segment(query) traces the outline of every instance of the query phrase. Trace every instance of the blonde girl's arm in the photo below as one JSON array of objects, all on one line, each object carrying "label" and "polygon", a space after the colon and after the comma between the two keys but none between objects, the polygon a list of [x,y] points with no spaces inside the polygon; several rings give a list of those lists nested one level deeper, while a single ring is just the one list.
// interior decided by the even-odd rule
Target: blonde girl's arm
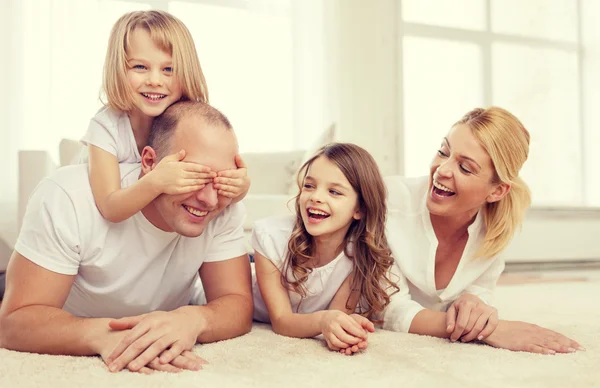
[{"label": "blonde girl's arm", "polygon": [[[288,291],[281,283],[281,272],[271,261],[257,251],[254,255],[257,280],[261,294],[267,308],[273,329],[277,334],[299,338],[311,338],[323,334],[327,337],[327,329],[330,321],[346,317],[349,326],[355,321],[345,313],[337,310],[324,310],[306,314],[293,313]],[[327,339],[328,345],[331,340],[337,348],[345,348],[361,341],[357,338],[362,334],[362,328],[358,327],[356,337],[335,331],[340,337]]]},{"label": "blonde girl's arm", "polygon": [[119,222],[123,221],[139,211],[151,202],[159,193],[152,185],[150,180],[142,178],[134,184],[124,189],[121,188],[121,178],[118,160],[116,156],[100,148],[90,144],[88,146],[90,183],[92,191],[97,207],[104,218],[112,222]]}]

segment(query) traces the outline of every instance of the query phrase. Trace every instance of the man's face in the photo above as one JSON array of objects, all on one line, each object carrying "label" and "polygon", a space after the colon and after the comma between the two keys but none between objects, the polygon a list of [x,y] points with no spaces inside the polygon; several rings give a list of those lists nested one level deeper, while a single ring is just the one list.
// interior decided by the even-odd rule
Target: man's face
[{"label": "man's face", "polygon": [[[231,199],[217,194],[217,191],[210,182],[203,188],[192,193],[172,195],[162,194],[153,201],[144,214],[155,226],[166,231],[172,231],[187,237],[196,237],[202,234],[209,222],[213,219],[227,206],[231,203]],[[184,148],[186,152],[184,162],[195,163],[205,166],[210,167],[213,172],[236,168],[235,161],[235,156],[238,152],[237,142],[234,132],[221,126],[210,126],[200,117],[194,115],[185,118],[180,121],[170,141],[170,150],[167,154],[173,154]],[[150,168],[143,160],[143,168]],[[151,168],[156,168],[156,163]]]}]

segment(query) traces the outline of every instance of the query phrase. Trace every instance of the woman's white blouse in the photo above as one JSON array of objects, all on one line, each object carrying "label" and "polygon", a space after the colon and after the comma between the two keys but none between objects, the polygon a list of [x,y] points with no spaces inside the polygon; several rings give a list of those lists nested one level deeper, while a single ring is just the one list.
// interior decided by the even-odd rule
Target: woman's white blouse
[{"label": "woman's white blouse", "polygon": [[385,179],[389,195],[388,204],[387,238],[395,261],[393,273],[397,278],[400,292],[392,296],[390,303],[384,312],[383,328],[396,331],[408,332],[413,319],[417,313],[424,309],[444,311],[463,293],[469,293],[477,296],[490,305],[496,283],[504,268],[504,260],[498,257],[473,259],[485,236],[482,212],[478,213],[475,220],[468,228],[468,241],[455,273],[445,289],[437,291],[435,283],[435,259],[438,242],[434,232],[426,205],[426,197],[428,189],[428,177],[412,178],[393,176]]},{"label": "woman's white blouse", "polygon": [[[305,283],[307,294],[300,304],[301,296],[293,291],[288,291],[293,313],[310,313],[327,309],[337,291],[353,269],[353,263],[342,251],[334,260],[324,266],[313,269]],[[288,248],[288,244],[293,228],[296,216],[292,215],[270,217],[257,221],[254,225],[251,241],[254,250],[272,262],[282,272]],[[268,312],[257,283],[255,274],[253,273],[254,319],[263,322],[270,322]],[[292,278],[290,271],[287,278]]]}]

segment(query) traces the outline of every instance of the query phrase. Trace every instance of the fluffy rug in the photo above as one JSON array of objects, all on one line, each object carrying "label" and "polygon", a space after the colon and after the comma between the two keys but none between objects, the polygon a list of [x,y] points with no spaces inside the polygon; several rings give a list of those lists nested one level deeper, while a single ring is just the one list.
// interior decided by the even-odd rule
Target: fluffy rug
[{"label": "fluffy rug", "polygon": [[142,386],[146,388],[169,386],[182,387],[353,387],[357,386],[402,387],[600,387],[600,340],[598,334],[600,327],[600,282],[548,283],[504,286],[498,287],[496,301],[502,318],[530,321],[558,331],[579,341],[588,350],[572,354],[546,356],[500,350],[483,345],[451,343],[441,339],[389,332],[381,330],[370,336],[370,347],[365,353],[348,357],[328,351],[321,341],[313,339],[302,340],[283,337],[273,334],[269,326],[256,324],[251,333],[242,337],[218,343],[197,346],[194,351],[210,362],[202,371],[176,374],[157,373],[147,376],[124,371],[116,374],[109,373],[103,362],[97,357],[74,357],[27,354],[0,349],[0,387],[93,387]]}]

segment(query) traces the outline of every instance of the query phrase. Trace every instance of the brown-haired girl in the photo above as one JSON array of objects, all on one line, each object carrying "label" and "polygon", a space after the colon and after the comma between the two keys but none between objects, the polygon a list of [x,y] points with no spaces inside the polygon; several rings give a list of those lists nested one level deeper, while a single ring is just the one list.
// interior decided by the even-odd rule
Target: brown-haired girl
[{"label": "brown-haired girl", "polygon": [[397,288],[388,274],[393,262],[385,235],[386,205],[386,190],[376,162],[368,152],[354,144],[334,143],[322,148],[302,166],[298,175],[299,194],[295,198],[296,216],[274,217],[256,221],[251,242],[255,250],[256,277],[254,285],[255,320],[270,322],[275,332],[282,335],[304,338],[323,334],[329,348],[347,354],[351,354],[367,347],[368,332],[374,331],[373,323],[368,319],[381,313]]}]

